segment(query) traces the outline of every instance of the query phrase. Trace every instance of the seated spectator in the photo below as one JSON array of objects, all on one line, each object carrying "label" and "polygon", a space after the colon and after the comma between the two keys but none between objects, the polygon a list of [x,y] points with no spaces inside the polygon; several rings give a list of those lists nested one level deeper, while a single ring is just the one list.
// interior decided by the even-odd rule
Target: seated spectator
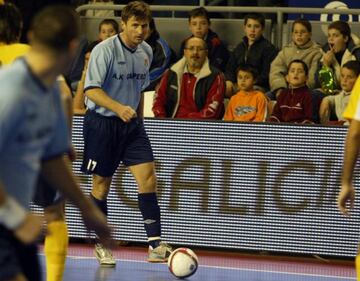
[{"label": "seated spectator", "polygon": [[[210,29],[210,18],[208,13],[206,9],[202,7],[193,9],[189,13],[189,28],[192,34],[191,37],[196,37],[204,39],[206,41],[208,50],[208,56],[210,64],[222,71],[224,71],[229,58],[229,53],[225,45],[220,39],[217,34]],[[185,43],[188,38],[182,42],[179,54],[182,56],[184,49]]]},{"label": "seated spectator", "polygon": [[84,85],[85,81],[87,68],[90,57],[91,52],[95,46],[99,43],[99,41],[95,41],[91,43],[90,43],[87,48],[85,52],[84,69],[83,69],[81,78],[78,84],[77,83],[77,87],[73,101],[73,113],[76,115],[81,115],[85,114],[86,111],[85,100]]},{"label": "seated spectator", "polygon": [[150,66],[150,84],[145,91],[150,91],[155,89],[155,87],[160,80],[161,76],[164,74],[165,70],[169,68],[171,64],[175,63],[176,57],[174,51],[170,48],[166,41],[160,37],[159,32],[157,31],[154,19],[151,19],[149,26],[149,32],[145,39],[145,40],[151,47],[153,51],[153,58],[152,62]]},{"label": "seated spectator", "polygon": [[231,97],[224,116],[224,121],[255,121],[260,122],[265,121],[267,113],[267,99],[263,92],[255,90],[254,87],[257,77],[257,70],[253,66],[247,65],[243,65],[238,68],[237,73],[237,87],[240,91],[238,93]]},{"label": "seated spectator", "polygon": [[320,108],[320,119],[322,124],[347,124],[347,120],[343,117],[343,113],[349,101],[351,92],[360,73],[360,62],[352,60],[346,63],[341,67],[340,82],[341,88],[341,92],[335,95],[331,95],[327,96],[322,100]]},{"label": "seated spectator", "polygon": [[356,60],[360,62],[360,45],[359,47],[360,40],[356,36],[351,34],[351,30],[349,24],[343,21],[335,21],[328,26],[328,42],[323,47],[323,55],[319,64],[318,67],[317,77],[318,85],[325,94],[332,94],[337,90],[341,90],[340,79],[340,69],[345,63],[351,60]]},{"label": "seated spectator", "polygon": [[22,19],[21,14],[19,10],[14,4],[9,3],[0,5],[0,66],[5,65],[12,63],[14,59],[27,53],[30,48],[30,46],[26,44],[19,43],[22,27]]},{"label": "seated spectator", "polygon": [[184,118],[201,119],[221,119],[223,112],[223,103],[225,87],[224,77],[221,71],[210,65],[207,56],[207,44],[202,38],[192,37],[185,42],[184,56],[167,71],[165,73],[160,82],[158,89],[156,90],[153,107],[154,117]]},{"label": "seated spectator", "polygon": [[227,65],[225,74],[226,78],[226,96],[231,97],[236,91],[236,70],[239,65],[248,64],[252,65],[256,68],[259,75],[255,85],[255,88],[259,89],[265,92],[269,90],[269,78],[270,64],[276,56],[278,51],[277,51],[276,47],[263,37],[263,33],[265,29],[265,19],[263,15],[255,13],[247,14],[244,19],[244,29],[245,35],[240,43],[236,47],[231,55]]},{"label": "seated spectator", "polygon": [[96,41],[100,41],[99,42],[111,37],[119,33],[119,25],[117,21],[113,19],[105,19],[101,21],[99,25],[99,39]]},{"label": "seated spectator", "polygon": [[318,63],[322,55],[321,47],[311,39],[312,33],[312,27],[310,22],[305,19],[296,19],[292,25],[292,42],[282,48],[282,49],[271,64],[269,77],[270,81],[270,87],[272,94],[270,97],[274,101],[282,90],[287,87],[286,76],[288,66],[291,61],[296,60],[301,60],[306,63],[309,70],[308,80],[307,81],[307,86],[312,89],[315,87],[315,74],[317,70]]},{"label": "seated spectator", "polygon": [[282,90],[278,97],[271,116],[267,121],[274,122],[304,123],[313,123],[314,114],[313,113],[313,100],[311,91],[306,84],[308,77],[309,71],[306,63],[300,60],[294,60],[289,64],[287,74],[285,78],[288,83],[288,88]]},{"label": "seated spectator", "polygon": [[[79,82],[82,76],[82,72],[84,68],[85,58],[85,54],[89,44],[87,38],[82,38],[79,44],[78,50],[69,72],[65,76],[73,91],[76,91]],[[95,45],[100,42],[106,39],[119,33],[119,25],[117,21],[113,19],[105,19],[100,22],[98,29],[98,39],[95,41]]]}]

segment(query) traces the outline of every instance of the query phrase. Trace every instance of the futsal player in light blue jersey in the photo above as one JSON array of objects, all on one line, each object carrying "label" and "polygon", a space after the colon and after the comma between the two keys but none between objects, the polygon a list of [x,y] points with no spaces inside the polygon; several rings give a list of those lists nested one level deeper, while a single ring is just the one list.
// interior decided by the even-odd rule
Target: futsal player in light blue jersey
[{"label": "futsal player in light blue jersey", "polygon": [[[140,0],[129,3],[121,12],[121,22],[122,32],[102,42],[95,47],[91,54],[85,81],[85,89],[88,110],[84,119],[84,155],[82,167],[83,172],[92,174],[93,184],[91,196],[103,212],[107,215],[107,198],[113,175],[121,161],[127,167],[134,177],[138,186],[138,200],[139,208],[142,214],[149,245],[149,251],[148,262],[165,262],[171,252],[171,247],[161,241],[160,209],[157,201],[156,188],[157,182],[152,149],[142,121],[142,92],[149,84],[149,69],[153,56],[151,47],[144,40],[149,28],[151,13],[148,5]],[[109,250],[98,243],[95,246],[95,254],[101,266],[115,266],[116,263]]]},{"label": "futsal player in light blue jersey", "polygon": [[29,212],[29,207],[35,188],[35,184],[40,173],[48,184],[55,188],[60,190],[76,204],[82,213],[86,225],[97,232],[103,241],[108,241],[110,237],[110,231],[106,223],[106,219],[93,202],[85,197],[64,160],[63,154],[68,152],[70,147],[67,122],[62,108],[59,89],[56,82],[58,75],[64,71],[73,58],[77,48],[79,32],[79,23],[77,14],[71,9],[63,6],[51,6],[38,14],[33,21],[29,35],[31,47],[28,53],[8,67],[0,69],[0,280],[31,281],[41,281],[41,274],[37,258],[36,247],[33,243],[41,233],[43,218]]}]

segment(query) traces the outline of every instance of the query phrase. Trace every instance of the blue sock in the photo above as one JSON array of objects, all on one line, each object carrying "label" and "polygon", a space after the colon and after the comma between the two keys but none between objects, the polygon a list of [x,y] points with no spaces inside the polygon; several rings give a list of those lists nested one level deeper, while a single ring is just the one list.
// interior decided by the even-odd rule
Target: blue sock
[{"label": "blue sock", "polygon": [[90,197],[97,206],[103,213],[107,218],[108,214],[107,201],[106,199],[104,200],[100,200],[96,198],[91,194],[90,193]]},{"label": "blue sock", "polygon": [[158,204],[156,193],[139,193],[138,196],[138,203],[140,211],[141,211],[144,222],[144,226],[147,234],[149,244],[152,248],[156,248],[159,244],[161,240],[161,231],[160,212],[160,208]]}]

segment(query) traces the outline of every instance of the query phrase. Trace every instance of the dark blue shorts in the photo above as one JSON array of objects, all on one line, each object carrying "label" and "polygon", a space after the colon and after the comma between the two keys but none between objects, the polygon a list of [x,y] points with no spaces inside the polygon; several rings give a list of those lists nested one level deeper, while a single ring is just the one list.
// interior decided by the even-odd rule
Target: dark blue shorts
[{"label": "dark blue shorts", "polygon": [[12,233],[0,225],[0,280],[9,280],[14,278],[17,274],[22,273],[26,277],[28,281],[40,281],[41,279],[40,265],[39,264],[36,245],[25,245],[20,242],[14,237]]},{"label": "dark blue shorts", "polygon": [[40,175],[38,178],[35,191],[33,198],[33,203],[40,206],[44,208],[51,206],[58,203],[63,200],[63,198],[60,192],[56,190],[48,184],[42,176]]},{"label": "dark blue shorts", "polygon": [[142,119],[136,118],[127,123],[123,122],[119,117],[106,117],[88,110],[84,118],[83,130],[84,144],[84,150],[83,161],[81,169],[84,173],[91,174],[95,174],[104,177],[109,177],[113,175],[121,161],[126,166],[130,166],[154,161],[153,153],[150,142],[145,130]]}]

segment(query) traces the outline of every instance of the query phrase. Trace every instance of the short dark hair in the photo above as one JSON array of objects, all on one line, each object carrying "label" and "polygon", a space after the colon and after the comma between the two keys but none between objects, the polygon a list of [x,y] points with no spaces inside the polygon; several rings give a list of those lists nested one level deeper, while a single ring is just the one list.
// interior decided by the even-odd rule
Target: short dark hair
[{"label": "short dark hair", "polygon": [[295,20],[294,21],[292,25],[292,33],[294,30],[295,24],[300,24],[306,28],[308,32],[312,33],[312,26],[309,20],[308,20],[304,18],[299,18]]},{"label": "short dark hair", "polygon": [[353,71],[356,76],[359,76],[360,72],[360,62],[359,62],[355,60],[351,60],[347,62],[342,66],[342,68],[346,68]]},{"label": "short dark hair", "polygon": [[209,24],[210,24],[210,17],[208,11],[203,7],[199,7],[194,9],[189,12],[188,17],[189,23],[191,19],[191,18],[198,17],[202,17],[206,18]]},{"label": "short dark hair", "polygon": [[257,70],[253,65],[249,64],[241,64],[241,66],[240,64],[236,70],[236,77],[240,71],[246,72],[251,74],[252,75],[254,80],[256,80],[258,77],[258,72]]},{"label": "short dark hair", "polygon": [[105,19],[101,21],[99,25],[99,33],[101,29],[101,26],[106,24],[107,25],[112,25],[116,32],[117,33],[119,33],[119,25],[117,21],[113,19]]},{"label": "short dark hair", "polygon": [[349,40],[351,37],[351,29],[348,23],[344,21],[338,20],[340,21],[336,21],[329,24],[328,29],[328,30],[333,29],[335,29],[339,31],[344,37],[347,36]]},{"label": "short dark hair", "polygon": [[20,12],[18,8],[14,5],[10,3],[6,3],[0,6],[0,42],[7,44],[16,43],[19,39],[21,34],[22,26],[22,17]]},{"label": "short dark hair", "polygon": [[49,48],[56,51],[61,51],[65,50],[69,47],[69,43],[73,40],[79,38],[80,32],[80,23],[78,14],[70,6],[60,5],[52,5],[47,7],[46,7],[37,14],[32,22],[30,29],[33,35],[32,39],[36,42]]},{"label": "short dark hair", "polygon": [[121,17],[122,21],[126,23],[130,18],[134,16],[136,19],[145,20],[151,21],[152,17],[150,8],[148,4],[142,1],[134,1],[130,2],[125,6],[121,12]]},{"label": "short dark hair", "polygon": [[307,65],[303,60],[297,59],[292,60],[288,65],[287,72],[288,73],[290,68],[293,63],[298,63],[302,64],[303,67],[306,75],[308,75],[309,70]]},{"label": "short dark hair", "polygon": [[265,18],[263,14],[257,13],[248,13],[250,14],[246,14],[244,18],[244,25],[246,25],[248,20],[251,19],[258,21],[263,28],[265,28]]},{"label": "short dark hair", "polygon": [[208,47],[208,46],[206,42],[203,38],[196,37],[190,36],[192,37],[188,37],[184,42],[184,47],[186,50],[189,40],[190,40],[195,38],[201,40],[203,43],[204,49],[206,49],[207,51]]}]

